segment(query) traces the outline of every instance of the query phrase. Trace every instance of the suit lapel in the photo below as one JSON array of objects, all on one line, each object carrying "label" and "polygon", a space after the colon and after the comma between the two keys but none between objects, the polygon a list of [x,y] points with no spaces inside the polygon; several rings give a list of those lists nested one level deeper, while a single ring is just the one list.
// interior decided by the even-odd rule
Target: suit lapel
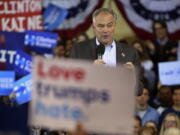
[{"label": "suit lapel", "polygon": [[116,57],[117,63],[125,63],[126,62],[125,57],[126,57],[125,54],[124,50],[123,45],[118,42],[116,42]]},{"label": "suit lapel", "polygon": [[95,38],[93,39],[92,39],[89,45],[90,53],[91,51],[91,56],[92,60],[95,60],[97,58],[96,55],[96,42]]}]

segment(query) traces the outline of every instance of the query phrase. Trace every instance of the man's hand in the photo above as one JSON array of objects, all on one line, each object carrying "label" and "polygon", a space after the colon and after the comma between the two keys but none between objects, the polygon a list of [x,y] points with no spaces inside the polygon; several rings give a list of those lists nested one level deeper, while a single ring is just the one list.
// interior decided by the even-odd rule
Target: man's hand
[{"label": "man's hand", "polygon": [[107,64],[101,59],[96,59],[95,61],[94,59],[94,64]]},{"label": "man's hand", "polygon": [[83,126],[81,123],[77,123],[75,131],[69,133],[69,135],[88,135]]},{"label": "man's hand", "polygon": [[123,65],[123,66],[127,68],[131,68],[131,69],[135,67],[132,62],[128,62]]}]

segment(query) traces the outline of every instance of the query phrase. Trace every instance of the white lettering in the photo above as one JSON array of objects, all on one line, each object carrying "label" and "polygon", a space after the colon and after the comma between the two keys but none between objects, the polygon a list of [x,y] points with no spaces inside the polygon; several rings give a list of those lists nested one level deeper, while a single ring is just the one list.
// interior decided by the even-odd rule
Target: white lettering
[{"label": "white lettering", "polygon": [[17,31],[24,31],[24,24],[23,26],[25,19],[25,17],[18,17],[17,19],[19,23],[19,29],[18,27],[19,30]]},{"label": "white lettering", "polygon": [[28,29],[36,29],[41,30],[42,28],[42,16],[40,15],[36,16],[35,16],[27,18],[27,25],[28,23],[27,28]]},{"label": "white lettering", "polygon": [[[0,50],[0,62],[4,62],[3,63],[8,61],[9,59],[9,63],[12,64],[16,53],[16,51],[4,50]],[[6,56],[8,56],[8,60],[6,60]]]},{"label": "white lettering", "polygon": [[2,63],[6,62],[5,53],[6,55],[6,50],[0,50],[1,57],[0,58],[0,62],[4,62]]},{"label": "white lettering", "polygon": [[7,54],[9,54],[9,61],[12,65],[14,58],[14,57],[16,53],[15,51],[7,51]]},{"label": "white lettering", "polygon": [[21,17],[13,18],[15,17],[11,18],[2,18],[2,30],[5,31],[12,31],[13,30],[21,32],[24,31],[25,27],[24,29],[24,22],[26,18],[25,17]]},{"label": "white lettering", "polygon": [[[19,13],[23,13],[25,10],[24,6],[23,6],[21,1],[17,1],[17,10]],[[23,1],[23,3],[24,3],[24,2]]]},{"label": "white lettering", "polygon": [[11,8],[11,14],[16,14],[16,6],[15,8],[16,4],[16,1],[10,1],[9,4]]},{"label": "white lettering", "polygon": [[8,18],[2,18],[2,30],[5,31],[11,31],[10,27],[8,25],[10,21],[10,19]]},{"label": "white lettering", "polygon": [[41,2],[40,0],[24,0],[22,1],[14,1],[0,2],[0,14],[10,14],[23,13],[34,12],[41,11],[42,7]]},{"label": "white lettering", "polygon": [[19,31],[18,26],[18,25],[15,18],[11,18],[11,29],[17,31]]}]

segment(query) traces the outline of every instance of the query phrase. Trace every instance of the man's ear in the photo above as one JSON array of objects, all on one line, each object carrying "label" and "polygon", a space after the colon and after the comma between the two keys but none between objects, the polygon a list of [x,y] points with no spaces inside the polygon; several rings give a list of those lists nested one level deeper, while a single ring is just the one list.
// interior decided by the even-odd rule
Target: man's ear
[{"label": "man's ear", "polygon": [[92,28],[94,31],[95,27],[94,23],[92,23],[92,24]]}]

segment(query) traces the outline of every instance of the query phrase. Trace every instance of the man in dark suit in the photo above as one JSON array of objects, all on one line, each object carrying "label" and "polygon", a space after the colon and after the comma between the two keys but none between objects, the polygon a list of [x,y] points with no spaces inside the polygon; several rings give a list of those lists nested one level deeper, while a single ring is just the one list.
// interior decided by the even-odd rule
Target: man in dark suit
[{"label": "man in dark suit", "polygon": [[[137,76],[139,81],[141,79],[140,70],[140,63],[138,54],[135,49],[128,45],[118,42],[117,43],[114,39],[114,34],[116,27],[116,21],[117,17],[115,13],[110,9],[105,8],[101,8],[96,10],[93,14],[92,19],[93,23],[92,26],[94,33],[96,37],[92,39],[81,42],[74,45],[71,51],[70,58],[86,60],[89,60],[96,64],[104,64],[112,66],[116,66],[120,64],[131,66],[135,66],[137,70]],[[101,58],[98,58],[97,49],[96,49],[98,45],[102,45],[106,48],[105,49],[104,53]],[[142,91],[142,88],[141,83],[138,83],[137,91],[135,92],[139,95]]]},{"label": "man in dark suit", "polygon": [[[113,10],[106,8],[101,8],[96,10],[93,14],[92,19],[93,23],[92,26],[95,36],[95,38],[78,43],[74,45],[71,51],[70,58],[80,59],[89,60],[96,64],[104,64],[112,66],[116,66],[120,64],[131,66],[135,66],[137,70],[137,76],[139,81],[141,79],[140,74],[140,63],[138,54],[135,49],[128,45],[118,42],[117,43],[114,39],[114,35],[116,27],[116,23],[117,17]],[[105,49],[104,53],[101,58],[98,58],[97,49],[96,49],[98,45],[102,45],[106,48]],[[141,84],[139,83],[138,85],[137,94],[140,94],[142,90]]]},{"label": "man in dark suit", "polygon": [[[93,39],[87,40],[74,45],[71,51],[70,59],[71,58],[86,60],[89,60],[95,62],[93,63],[102,64],[108,64],[102,59],[98,59],[98,57],[96,51],[96,40],[94,37]],[[116,52],[115,50],[116,55],[115,60],[116,58],[116,65],[121,64],[129,64],[131,63],[136,66],[140,66],[139,59],[139,57],[136,51],[131,46],[118,42],[115,41],[116,47]]]},{"label": "man in dark suit", "polygon": [[[70,58],[93,61],[92,62],[92,63],[97,64],[104,64],[110,66],[127,65],[135,67],[139,70],[140,66],[140,63],[138,55],[135,49],[128,45],[118,42],[117,43],[114,39],[114,34],[116,27],[116,21],[117,17],[115,13],[110,9],[104,8],[100,8],[102,9],[97,9],[93,14],[92,19],[93,23],[92,25],[94,33],[96,37],[92,39],[77,43],[73,47],[70,54]],[[104,51],[101,55],[100,58],[97,50],[98,46],[104,46]],[[141,89],[140,84],[139,82],[138,85],[137,94],[140,95],[142,90]],[[138,76],[139,74],[141,72],[138,72]],[[82,130],[77,130],[80,131]]]},{"label": "man in dark suit", "polygon": [[[104,8],[103,8],[96,10],[93,14],[93,23],[92,27],[96,38],[84,41],[74,45],[71,51],[70,57],[72,58],[90,60],[97,64],[105,64],[113,66],[115,66],[119,64],[131,64],[137,67],[141,66],[140,65],[139,58],[137,53],[135,49],[128,45],[118,42],[117,43],[114,39],[114,34],[116,27],[116,21],[117,17],[115,13],[110,9]],[[105,47],[105,51],[101,59],[98,59],[96,49],[99,44],[103,44]]]}]

